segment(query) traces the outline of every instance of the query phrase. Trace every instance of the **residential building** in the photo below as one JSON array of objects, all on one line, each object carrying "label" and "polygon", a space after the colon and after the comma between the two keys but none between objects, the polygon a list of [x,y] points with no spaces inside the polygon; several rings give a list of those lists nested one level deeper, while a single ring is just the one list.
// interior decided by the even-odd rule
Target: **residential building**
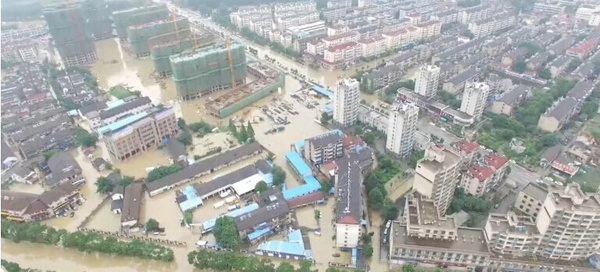
[{"label": "residential building", "polygon": [[[349,63],[355,59],[361,56],[361,49],[360,45],[356,42],[349,42],[340,44],[324,49],[324,59],[328,64],[332,66],[327,68],[335,68],[336,64],[340,64]],[[322,64],[326,67],[325,63]]]},{"label": "residential building", "polygon": [[333,7],[324,9],[321,11],[325,20],[330,21],[335,21],[343,17],[347,14],[348,8],[349,7],[343,6],[339,7]]},{"label": "residential building", "polygon": [[135,229],[140,222],[140,215],[142,202],[144,195],[144,184],[142,183],[135,182],[126,186],[124,191],[123,198],[123,202],[121,212],[121,227],[123,231],[131,229]]},{"label": "residential building", "polygon": [[475,68],[470,68],[452,77],[444,83],[442,88],[443,90],[452,94],[458,94],[463,91],[465,87],[467,82],[471,81],[480,74]]},{"label": "residential building", "polygon": [[492,184],[491,180],[495,170],[490,167],[482,165],[475,164],[463,175],[461,181],[461,185],[465,190],[468,193],[474,196],[482,197],[484,193],[486,193],[492,188],[491,184]]},{"label": "residential building", "polygon": [[419,109],[417,106],[411,103],[400,103],[392,106],[390,110],[386,144],[386,150],[400,156],[405,157],[409,156],[412,152],[414,147],[415,135],[417,129],[417,125]]},{"label": "residential building", "polygon": [[57,184],[53,188],[38,195],[29,193],[19,192],[6,190],[2,190],[1,207],[1,215],[3,219],[20,222],[29,222],[42,220],[56,216],[64,212],[65,208],[69,205],[81,199],[79,189],[68,181],[63,183]]},{"label": "residential building", "polygon": [[600,26],[600,11],[595,11],[597,12],[592,13],[588,22],[589,25],[592,26]]},{"label": "residential building", "polygon": [[415,85],[415,93],[423,96],[428,98],[436,96],[438,85],[439,87],[439,82],[440,68],[434,65],[424,65],[419,68],[419,74],[416,80]]},{"label": "residential building", "polygon": [[458,11],[455,9],[451,9],[447,10],[432,14],[431,17],[432,20],[439,20],[442,25],[450,23],[455,22],[458,20]]},{"label": "residential building", "polygon": [[550,167],[552,171],[559,175],[563,176],[570,177],[574,176],[579,170],[580,166],[575,164],[575,161],[571,157],[571,156],[565,153],[564,146],[560,144],[554,146],[547,149],[542,153],[540,161],[540,166],[545,168]]},{"label": "residential building", "polygon": [[497,114],[501,114],[511,116],[522,103],[532,96],[530,88],[524,85],[518,85],[502,95],[492,103],[491,111]]},{"label": "residential building", "polygon": [[325,48],[327,48],[341,44],[349,42],[357,42],[360,38],[360,34],[356,31],[351,31],[347,32],[322,38],[322,42],[324,43]]},{"label": "residential building", "polygon": [[336,84],[337,90],[334,92],[333,101],[334,110],[333,121],[343,126],[347,127],[352,125],[356,122],[357,118],[358,108],[360,99],[359,92],[359,82],[355,79],[349,78],[340,80]]},{"label": "residential building", "polygon": [[600,11],[600,5],[580,5],[575,14],[575,18],[579,20],[583,20],[584,21],[589,22],[592,17],[593,14]]},{"label": "residential building", "polygon": [[150,114],[143,113],[135,115],[120,121],[114,125],[110,125],[107,131],[102,131],[103,137],[108,153],[115,159],[119,161],[125,160],[144,152],[149,149],[154,148],[162,144],[163,140],[176,136],[178,132],[177,121],[173,108],[162,109],[158,109]]},{"label": "residential building", "polygon": [[468,28],[474,36],[476,38],[488,36],[498,31],[511,27],[515,25],[517,21],[515,16],[511,14],[500,14],[495,16],[483,19],[478,21],[474,21],[468,24]]},{"label": "residential building", "polygon": [[534,253],[542,237],[538,230],[536,223],[533,217],[527,216],[518,216],[512,211],[507,214],[490,214],[485,226],[484,230],[490,250],[498,254],[505,254],[517,257],[531,257]]},{"label": "residential building", "polygon": [[248,234],[261,229],[281,230],[285,228],[290,221],[289,219],[290,209],[281,192],[274,187],[274,188],[262,193],[258,194],[256,201],[260,208],[234,218],[236,227],[241,238],[244,239],[249,238]]},{"label": "residential building", "polygon": [[462,158],[462,163],[460,167],[461,169],[466,171],[475,161],[475,154],[479,154],[478,153],[480,147],[479,143],[475,142],[471,142],[466,140],[462,140],[458,142],[457,142],[454,147],[459,152],[463,159]]},{"label": "residential building", "polygon": [[335,238],[336,242],[336,247],[341,248],[357,248],[361,239],[363,231],[361,223],[363,214],[362,197],[362,178],[361,167],[349,156],[337,163],[338,168],[335,175],[336,206],[336,220],[335,224],[336,234]]},{"label": "residential building", "polygon": [[310,138],[305,141],[304,155],[306,159],[307,159],[315,165],[319,165],[336,159],[341,157],[344,155],[343,144],[343,140],[341,134],[337,131],[333,131],[328,133],[316,136],[317,137]]},{"label": "residential building", "polygon": [[59,152],[47,160],[46,165],[49,171],[45,178],[45,184],[50,187],[52,187],[62,183],[69,182],[74,185],[79,185],[85,182],[85,178],[82,173],[82,169],[77,162],[69,153],[65,152]]},{"label": "residential building", "polygon": [[387,133],[389,120],[387,115],[381,111],[373,109],[366,105],[360,104],[357,117],[358,121],[370,127],[372,127],[381,132]]},{"label": "residential building", "polygon": [[422,39],[428,40],[429,39],[440,36],[441,34],[441,22],[437,20],[431,20],[417,24],[414,25],[422,30]]},{"label": "residential building", "polygon": [[566,55],[579,58],[580,60],[584,60],[585,59],[596,50],[596,48],[600,39],[600,38],[594,37],[587,40],[581,42],[572,47],[566,51]]},{"label": "residential building", "polygon": [[577,100],[579,106],[583,105],[588,97],[590,96],[593,91],[595,86],[593,82],[591,81],[580,81],[567,93],[567,97],[570,97],[576,100]]},{"label": "residential building", "polygon": [[384,87],[400,80],[401,80],[405,70],[402,66],[396,65],[390,65],[379,68],[379,69],[368,74],[364,76],[361,80],[365,80],[368,87],[374,90]]},{"label": "residential building", "polygon": [[565,8],[561,5],[557,3],[547,3],[537,2],[534,4],[533,11],[535,13],[539,13],[551,15],[555,15],[563,12]]},{"label": "residential building", "polygon": [[534,218],[537,218],[538,214],[544,209],[543,205],[549,190],[534,182],[530,183],[522,190],[518,192],[517,198],[514,204],[514,208],[520,212]]},{"label": "residential building", "polygon": [[489,91],[489,87],[486,83],[478,82],[467,82],[464,89],[460,110],[472,116],[476,119],[480,119],[483,112],[485,108],[488,97]]},{"label": "residential building", "polygon": [[376,56],[385,52],[386,50],[385,38],[381,36],[377,36],[366,39],[363,39],[358,42],[361,51],[360,56],[367,58],[372,56]]},{"label": "residential building", "polygon": [[563,73],[568,67],[572,60],[572,58],[564,55],[561,55],[552,61],[549,65],[549,69],[552,76],[552,78],[556,78],[561,75],[563,74]]},{"label": "residential building", "polygon": [[479,21],[490,17],[494,15],[494,11],[488,6],[486,5],[479,5],[481,6],[477,6],[469,8],[463,10],[458,13],[458,21],[461,23],[466,25],[471,22],[475,21]]},{"label": "residential building", "polygon": [[422,195],[429,199],[433,200],[439,215],[445,215],[454,194],[455,189],[458,183],[459,171],[462,161],[461,155],[455,151],[447,148],[442,145],[433,145],[426,149],[424,158],[419,161],[416,167],[413,188]]},{"label": "residential building", "polygon": [[97,115],[88,115],[91,123],[91,127],[94,129],[109,125],[128,116],[137,114],[146,111],[152,107],[151,100],[147,97],[143,96],[138,98],[128,99],[122,101],[107,108],[99,111]]},{"label": "residential building", "polygon": [[538,128],[550,132],[555,132],[560,130],[570,119],[573,115],[577,113],[578,105],[578,101],[570,97],[565,97],[567,98],[562,98],[552,104],[554,105],[547,109],[545,113],[541,115],[538,124]]}]

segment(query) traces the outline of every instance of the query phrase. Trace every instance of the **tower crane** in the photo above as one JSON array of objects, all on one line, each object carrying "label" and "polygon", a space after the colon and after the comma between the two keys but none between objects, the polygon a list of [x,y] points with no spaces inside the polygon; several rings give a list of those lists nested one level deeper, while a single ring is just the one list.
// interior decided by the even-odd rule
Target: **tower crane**
[{"label": "tower crane", "polygon": [[226,40],[226,46],[228,57],[229,66],[230,70],[231,82],[232,89],[236,88],[235,75],[233,64],[233,61],[231,49],[231,37],[228,33]]}]

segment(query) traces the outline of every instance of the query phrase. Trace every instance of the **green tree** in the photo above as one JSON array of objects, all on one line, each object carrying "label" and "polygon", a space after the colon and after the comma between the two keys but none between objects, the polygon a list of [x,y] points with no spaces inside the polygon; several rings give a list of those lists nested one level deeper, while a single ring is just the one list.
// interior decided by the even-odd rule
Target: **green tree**
[{"label": "green tree", "polygon": [[323,126],[326,126],[328,124],[331,119],[331,117],[326,113],[324,111],[321,115],[320,121]]},{"label": "green tree", "polygon": [[376,134],[371,131],[370,131],[366,133],[362,136],[362,138],[367,144],[372,145],[373,145],[376,139]]},{"label": "green tree", "polygon": [[320,210],[316,209],[314,211],[314,216],[315,220],[319,221],[320,217],[321,219],[321,214]]},{"label": "green tree", "polygon": [[380,188],[379,187],[375,187],[369,191],[368,198],[369,207],[374,210],[380,210],[382,206],[384,198],[384,196]]},{"label": "green tree", "polygon": [[84,147],[90,147],[95,146],[97,141],[98,141],[98,137],[95,135],[89,133],[89,132],[84,129],[80,128],[78,128],[75,133],[75,140],[78,145]]},{"label": "green tree", "polygon": [[515,62],[512,66],[512,70],[518,73],[525,73],[523,72],[527,71],[527,64],[523,61],[517,61],[519,62]]},{"label": "green tree", "polygon": [[257,193],[261,193],[264,192],[268,190],[268,186],[266,182],[264,181],[260,181],[256,184],[255,189],[255,190]]},{"label": "green tree", "polygon": [[597,115],[598,109],[598,102],[594,101],[586,101],[583,106],[581,112],[581,113],[586,115],[588,119],[591,118],[592,118]]},{"label": "green tree", "polygon": [[160,227],[158,221],[150,217],[146,223],[146,228],[148,232],[151,232],[158,231]]},{"label": "green tree", "polygon": [[241,246],[242,242],[239,236],[238,231],[236,227],[234,219],[228,216],[224,216],[217,219],[214,226],[213,231],[216,241],[220,245],[225,248],[236,250]]},{"label": "green tree", "polygon": [[560,137],[556,134],[552,133],[550,133],[545,135],[541,138],[541,142],[544,147],[551,147],[556,145],[561,142],[561,141]]},{"label": "green tree", "polygon": [[125,187],[134,182],[134,178],[130,176],[125,176],[119,181],[119,185]]},{"label": "green tree", "polygon": [[540,67],[537,71],[537,77],[548,80],[552,78],[552,76],[551,72],[548,68],[542,67]]},{"label": "green tree", "polygon": [[247,134],[250,139],[254,139],[255,135],[255,132],[249,120],[247,123]]},{"label": "green tree", "polygon": [[178,172],[181,170],[181,166],[180,166],[176,164],[172,164],[174,165],[166,166],[160,166],[156,168],[155,168],[148,173],[147,182],[151,182],[164,177]]},{"label": "green tree", "polygon": [[390,198],[386,198],[383,203],[382,205],[381,212],[381,216],[387,220],[393,220],[397,219],[399,212],[399,210],[395,204]]},{"label": "green tree", "polygon": [[102,194],[107,194],[111,192],[113,188],[113,186],[108,178],[104,177],[99,177],[95,182],[96,188],[96,192]]},{"label": "green tree", "polygon": [[319,181],[321,185],[321,191],[325,193],[326,194],[328,194],[332,187],[333,187],[330,180],[319,180]]},{"label": "green tree", "polygon": [[235,136],[237,135],[237,129],[232,119],[229,119],[229,123],[228,127],[231,133]]},{"label": "green tree", "polygon": [[186,130],[182,130],[179,135],[177,139],[180,142],[186,146],[192,145],[192,135]]},{"label": "green tree", "polygon": [[54,149],[47,149],[49,150],[42,151],[42,154],[44,158],[46,161],[53,156],[59,152],[58,150]]},{"label": "green tree", "polygon": [[[22,269],[19,265],[19,264],[13,262],[9,262],[3,259],[1,261],[1,266],[8,272],[28,272],[29,270]],[[1,61],[4,62],[4,60]]]},{"label": "green tree", "polygon": [[404,264],[402,267],[402,272],[415,272],[415,267],[411,264]]},{"label": "green tree", "polygon": [[184,216],[183,218],[186,224],[191,224],[193,220],[193,213],[190,211],[186,211],[185,213],[184,211]]},{"label": "green tree", "polygon": [[245,143],[248,139],[248,134],[245,126],[243,125],[245,124],[241,124],[240,132],[239,134],[238,141]]},{"label": "green tree", "polygon": [[186,127],[186,123],[184,119],[182,118],[178,118],[177,123],[177,124],[179,128],[179,129],[183,130],[186,129],[187,125]]},{"label": "green tree", "polygon": [[273,170],[273,184],[279,186],[279,185],[283,185],[285,182],[286,177],[286,173],[280,166],[276,165],[274,165]]},{"label": "green tree", "polygon": [[363,246],[363,255],[365,258],[369,258],[373,256],[373,247],[370,243]]}]

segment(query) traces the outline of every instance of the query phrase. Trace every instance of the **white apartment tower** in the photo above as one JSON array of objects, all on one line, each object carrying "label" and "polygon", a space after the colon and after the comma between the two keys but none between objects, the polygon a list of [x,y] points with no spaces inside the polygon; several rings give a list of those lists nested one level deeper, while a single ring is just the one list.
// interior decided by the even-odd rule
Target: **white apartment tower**
[{"label": "white apartment tower", "polygon": [[356,122],[357,118],[360,98],[359,93],[359,83],[356,79],[350,78],[339,80],[336,84],[336,90],[334,93],[333,102],[334,106],[333,117],[333,121],[343,126],[351,126]]},{"label": "white apartment tower", "polygon": [[439,84],[440,68],[434,65],[424,65],[419,68],[419,74],[416,81],[415,86],[415,91],[416,93],[429,98],[436,96],[437,89]]},{"label": "white apartment tower", "polygon": [[446,148],[442,145],[433,145],[426,149],[424,158],[419,161],[416,167],[413,188],[416,191],[426,198],[432,200],[436,207],[437,212],[439,216],[444,216],[452,200],[454,192],[459,181],[459,172],[462,158],[461,155],[453,150]]},{"label": "white apartment tower", "polygon": [[467,82],[464,91],[460,111],[468,114],[472,116],[477,120],[480,118],[485,108],[486,103],[488,96],[490,88],[486,83],[478,82]]},{"label": "white apartment tower", "polygon": [[395,154],[405,157],[409,155],[412,151],[414,142],[419,109],[417,106],[411,103],[403,103],[392,106],[389,116],[386,147],[387,150]]}]

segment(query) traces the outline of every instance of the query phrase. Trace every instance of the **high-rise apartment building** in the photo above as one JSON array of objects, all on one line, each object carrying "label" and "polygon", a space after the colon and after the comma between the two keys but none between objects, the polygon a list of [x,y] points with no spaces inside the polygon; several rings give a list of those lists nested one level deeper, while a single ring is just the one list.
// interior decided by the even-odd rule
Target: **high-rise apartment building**
[{"label": "high-rise apartment building", "polygon": [[334,110],[333,115],[333,121],[343,126],[351,126],[356,122],[357,118],[360,98],[359,93],[359,83],[356,79],[350,78],[339,80],[336,84],[336,90],[333,97]]},{"label": "high-rise apartment building", "polygon": [[459,173],[462,157],[458,152],[447,148],[442,145],[433,145],[426,149],[424,158],[419,161],[416,166],[413,186],[416,191],[428,199],[432,199],[436,207],[439,216],[444,216],[451,202],[454,192],[459,181]]},{"label": "high-rise apartment building", "polygon": [[468,114],[474,117],[475,119],[479,119],[484,111],[490,88],[486,83],[478,82],[467,82],[464,90],[461,105],[460,111]]},{"label": "high-rise apartment building", "polygon": [[419,68],[419,74],[416,81],[415,86],[415,91],[416,93],[426,97],[435,97],[439,83],[440,68],[434,65],[424,65]]},{"label": "high-rise apartment building", "polygon": [[417,106],[411,103],[401,103],[403,104],[394,105],[391,110],[389,116],[388,129],[387,134],[386,149],[391,152],[404,157],[409,155],[413,149],[414,142],[419,109]]}]

